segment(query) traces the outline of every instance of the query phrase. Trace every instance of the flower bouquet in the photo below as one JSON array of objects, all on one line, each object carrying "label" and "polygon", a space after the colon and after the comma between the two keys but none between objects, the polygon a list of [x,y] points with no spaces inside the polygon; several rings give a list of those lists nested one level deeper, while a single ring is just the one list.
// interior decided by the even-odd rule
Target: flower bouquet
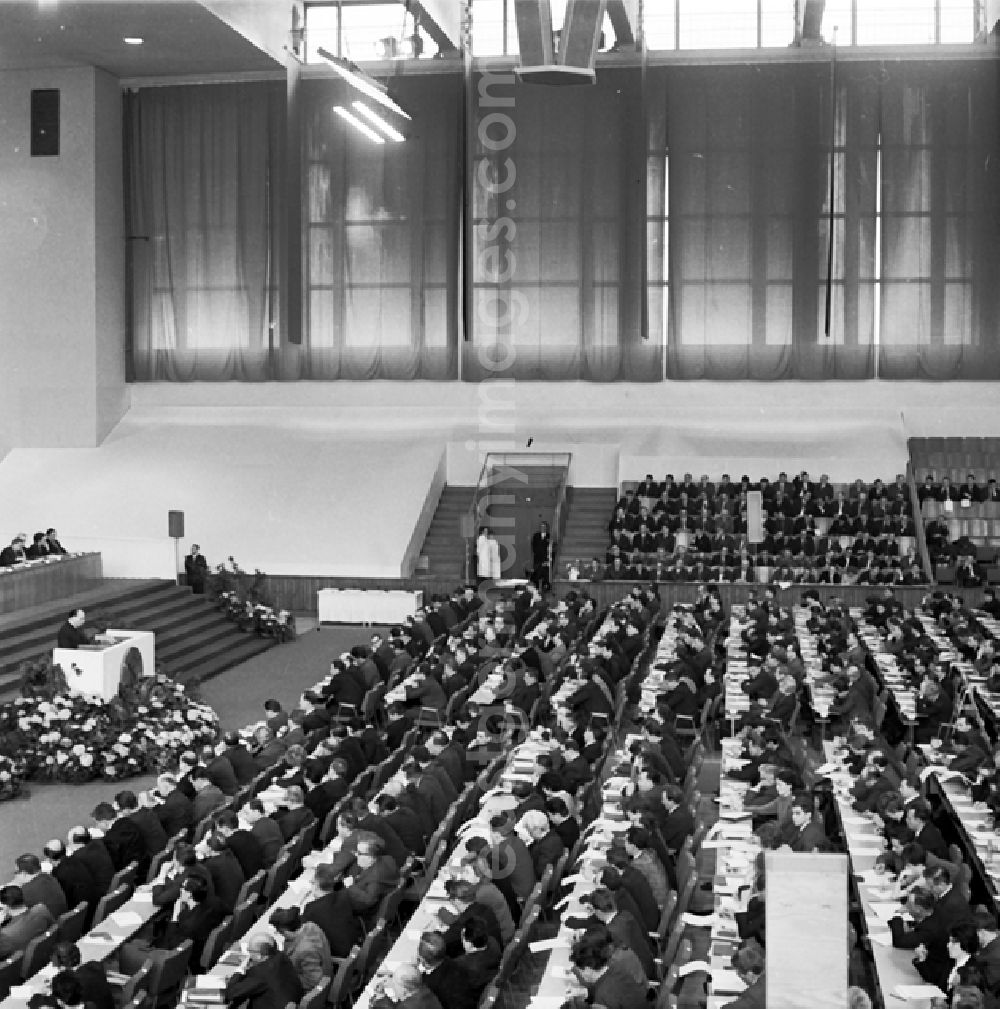
[{"label": "flower bouquet", "polygon": [[[21,779],[79,783],[101,778],[119,780],[164,769],[177,753],[213,743],[219,735],[219,718],[211,708],[192,699],[182,686],[162,673],[143,679],[126,694],[106,703],[61,691],[47,696],[36,692],[0,706],[0,771]],[[4,787],[4,779],[0,776],[0,799],[12,797]],[[28,689],[38,689],[33,680]]]}]

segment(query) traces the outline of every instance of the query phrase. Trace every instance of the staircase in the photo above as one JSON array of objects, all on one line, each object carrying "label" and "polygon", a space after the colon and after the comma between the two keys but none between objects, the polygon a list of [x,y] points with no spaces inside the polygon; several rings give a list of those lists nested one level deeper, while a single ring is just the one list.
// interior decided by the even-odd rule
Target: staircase
[{"label": "staircase", "polygon": [[422,547],[414,575],[419,578],[440,579],[448,580],[456,586],[464,579],[466,543],[461,534],[461,520],[470,510],[475,492],[475,487],[446,486],[443,490]]},{"label": "staircase", "polygon": [[99,613],[113,618],[112,627],[153,631],[156,636],[156,657],[169,675],[181,682],[207,679],[274,645],[274,640],[243,633],[207,600],[170,581],[118,579],[106,581],[101,587],[65,599],[24,610],[0,618],[0,695],[17,689],[19,664],[51,653],[59,627],[74,608],[82,607],[92,616]]},{"label": "staircase", "polygon": [[617,498],[617,490],[613,488],[582,488],[568,487],[566,496],[567,516],[561,542],[557,547],[560,564],[576,558],[587,560],[596,556],[603,561],[609,542],[608,525],[612,518]]}]

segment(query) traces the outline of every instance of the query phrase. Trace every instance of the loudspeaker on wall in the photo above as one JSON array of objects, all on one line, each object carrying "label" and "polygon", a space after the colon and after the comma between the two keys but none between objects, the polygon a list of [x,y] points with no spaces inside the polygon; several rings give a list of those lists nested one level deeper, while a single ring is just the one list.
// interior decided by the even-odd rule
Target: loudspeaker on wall
[{"label": "loudspeaker on wall", "polygon": [[58,156],[60,149],[60,93],[58,89],[33,89],[31,93],[30,112],[30,156]]}]

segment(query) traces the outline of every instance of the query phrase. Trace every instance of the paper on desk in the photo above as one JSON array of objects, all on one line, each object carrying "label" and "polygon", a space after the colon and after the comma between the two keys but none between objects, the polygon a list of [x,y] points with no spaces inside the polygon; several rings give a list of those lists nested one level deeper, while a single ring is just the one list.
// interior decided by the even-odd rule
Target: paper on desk
[{"label": "paper on desk", "polygon": [[735,820],[752,819],[752,813],[748,811],[740,810],[721,809],[719,814],[720,818],[726,820]]},{"label": "paper on desk", "polygon": [[945,993],[941,989],[934,985],[928,984],[922,985],[898,985],[892,990],[892,994],[907,1001],[922,1000],[932,998],[938,998],[945,997]]},{"label": "paper on desk", "polygon": [[712,991],[737,994],[745,990],[747,985],[734,970],[728,969],[712,970]]},{"label": "paper on desk", "polygon": [[707,962],[703,960],[692,960],[681,966],[678,970],[678,977],[685,977],[689,974],[701,971],[711,971],[711,965]]},{"label": "paper on desk", "polygon": [[532,953],[536,953],[540,952],[553,950],[567,944],[557,936],[549,939],[537,940],[529,943],[529,948]]},{"label": "paper on desk", "polygon": [[690,926],[701,927],[712,927],[721,921],[713,914],[701,915],[691,912],[685,912],[680,916],[683,923]]},{"label": "paper on desk", "polygon": [[124,910],[120,910],[113,913],[110,918],[118,927],[127,928],[139,926],[143,924],[144,919],[136,912]]},{"label": "paper on desk", "polygon": [[873,901],[867,905],[867,909],[877,916],[887,921],[891,918],[896,916],[900,913],[901,907],[899,902],[895,901]]}]

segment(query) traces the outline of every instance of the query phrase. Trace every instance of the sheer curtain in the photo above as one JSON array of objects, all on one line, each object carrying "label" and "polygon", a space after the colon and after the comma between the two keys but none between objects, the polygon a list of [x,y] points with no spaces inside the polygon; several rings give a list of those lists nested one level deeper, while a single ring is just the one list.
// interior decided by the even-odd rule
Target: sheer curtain
[{"label": "sheer curtain", "polygon": [[299,376],[320,379],[442,379],[455,377],[457,366],[460,227],[462,190],[462,75],[460,66],[453,72],[413,75],[392,81],[391,93],[412,118],[409,122],[384,112],[407,138],[405,143],[374,144],[333,113],[334,105],[349,105],[359,95],[339,80],[317,79],[301,82],[304,110],[304,243],[307,292],[303,346],[297,355]]},{"label": "sheer curtain", "polygon": [[281,207],[285,101],[283,82],[147,88],[128,95],[125,104],[129,266],[132,280],[131,377],[142,380],[260,380],[271,376],[279,341],[277,292],[280,257],[278,217]]},{"label": "sheer curtain", "polygon": [[[682,379],[779,379],[862,378],[872,374],[872,348],[876,135],[874,87],[838,87],[837,129],[833,136],[837,194],[834,211],[839,259],[835,262],[833,323],[829,337],[824,329],[830,157],[830,67],[824,64],[649,68],[648,107],[650,172],[666,170],[667,185],[650,187],[649,221],[666,220],[670,235],[667,247],[651,232],[648,248],[652,324],[667,320],[667,376]],[[667,313],[657,310],[663,296],[669,297]]]},{"label": "sheer curtain", "polygon": [[463,343],[463,378],[474,381],[494,377],[525,379],[658,380],[661,376],[660,345],[645,338],[643,241],[645,170],[642,73],[635,69],[601,69],[595,86],[562,88],[515,84],[512,74],[475,75],[467,93],[470,109],[468,183],[469,187],[467,340]]},{"label": "sheer curtain", "polygon": [[996,60],[886,64],[882,89],[882,167],[883,173],[882,312],[879,375],[886,378],[965,379],[1000,379],[1000,133],[998,129],[998,68]]}]

